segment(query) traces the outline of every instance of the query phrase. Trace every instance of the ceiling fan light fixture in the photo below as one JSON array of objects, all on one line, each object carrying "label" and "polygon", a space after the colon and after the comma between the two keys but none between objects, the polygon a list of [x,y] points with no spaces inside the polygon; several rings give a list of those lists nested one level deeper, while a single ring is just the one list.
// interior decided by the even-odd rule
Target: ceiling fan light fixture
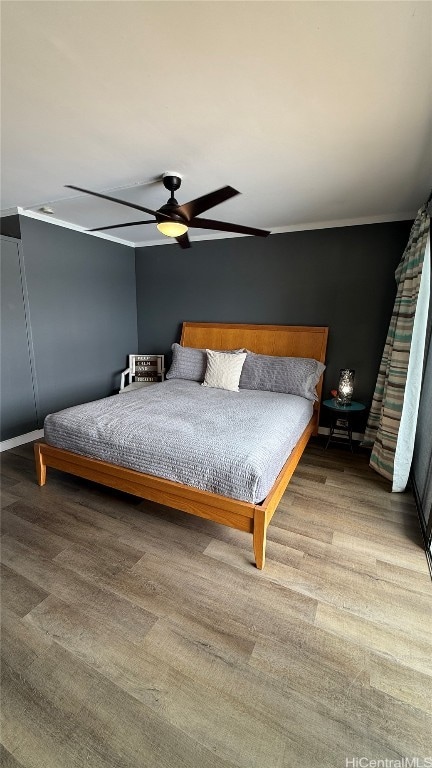
[{"label": "ceiling fan light fixture", "polygon": [[215,220],[200,217],[201,214],[239,194],[237,190],[229,185],[179,205],[173,194],[181,185],[181,175],[173,172],[164,174],[162,178],[164,187],[171,192],[168,202],[157,210],[101,193],[73,185],[66,185],[68,188],[141,211],[153,217],[142,221],[117,224],[94,228],[86,231],[95,232],[125,227],[157,223],[157,228],[163,235],[177,240],[180,247],[184,249],[191,247],[188,234],[189,228],[207,229],[249,235],[266,237],[272,233],[266,230]]},{"label": "ceiling fan light fixture", "polygon": [[184,234],[188,231],[188,227],[184,224],[180,222],[172,221],[162,221],[157,224],[157,229],[163,234],[168,237],[176,238]]}]

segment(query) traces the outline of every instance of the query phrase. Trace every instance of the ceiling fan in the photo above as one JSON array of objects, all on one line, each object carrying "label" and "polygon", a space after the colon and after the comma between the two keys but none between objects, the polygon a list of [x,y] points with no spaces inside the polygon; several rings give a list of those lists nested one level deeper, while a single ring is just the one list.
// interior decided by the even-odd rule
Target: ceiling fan
[{"label": "ceiling fan", "polygon": [[174,196],[174,192],[180,188],[182,179],[179,174],[173,172],[163,174],[162,180],[165,187],[171,193],[167,203],[157,210],[153,210],[146,207],[110,196],[72,185],[66,185],[66,187],[130,207],[155,217],[151,219],[94,228],[86,231],[102,231],[110,229],[156,223],[157,229],[165,235],[174,238],[182,248],[190,248],[191,244],[188,235],[188,228],[195,228],[217,230],[257,236],[267,237],[270,233],[269,231],[205,218],[199,218],[200,214],[240,193],[231,186],[227,186],[183,204],[179,204]]}]

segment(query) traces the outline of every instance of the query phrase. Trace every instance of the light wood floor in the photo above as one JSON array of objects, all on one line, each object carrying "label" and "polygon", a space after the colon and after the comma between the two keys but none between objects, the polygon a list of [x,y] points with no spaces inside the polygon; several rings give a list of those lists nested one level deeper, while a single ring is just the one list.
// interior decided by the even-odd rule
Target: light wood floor
[{"label": "light wood floor", "polygon": [[326,452],[318,445],[307,449],[268,531],[267,566],[262,573],[252,566],[251,536],[149,503],[49,470],[45,488],[36,487],[31,445],[2,454],[3,497],[2,542],[2,719],[2,767],[38,768],[346,768],[346,759],[420,757],[431,754],[432,730],[432,588],[411,495],[390,495],[387,484],[367,466],[367,457],[333,447]]}]

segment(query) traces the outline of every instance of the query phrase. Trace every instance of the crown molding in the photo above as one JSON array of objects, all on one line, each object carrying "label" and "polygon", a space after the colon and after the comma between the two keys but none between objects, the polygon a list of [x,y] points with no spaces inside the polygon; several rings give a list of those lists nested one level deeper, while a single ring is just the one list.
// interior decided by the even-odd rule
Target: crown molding
[{"label": "crown molding", "polygon": [[[292,232],[356,226],[361,226],[380,223],[390,223],[399,221],[412,220],[416,217],[416,212],[412,211],[398,214],[385,214],[374,216],[328,221],[321,221],[309,223],[297,224],[278,227],[271,228],[271,235]],[[193,237],[193,241],[213,240],[243,237],[247,237],[248,235],[228,233],[224,234],[220,234],[198,235]],[[166,243],[159,241],[136,242],[134,247],[145,247],[174,244],[176,243],[172,241]]]},{"label": "crown molding", "polygon": [[[1,210],[0,217],[19,214],[19,215],[38,220],[95,237],[133,248],[139,248],[170,245],[176,245],[175,241],[168,238],[164,241],[159,240],[143,241],[130,241],[101,232],[90,232],[83,227],[54,217],[50,215],[19,207]],[[369,225],[380,223],[389,223],[414,219],[416,215],[416,210],[395,214],[386,214],[348,219],[302,223],[272,228],[270,235],[301,231]],[[204,241],[248,237],[245,234],[228,233],[219,233],[194,235],[193,241]]]},{"label": "crown molding", "polygon": [[416,211],[412,211],[395,214],[385,214],[348,219],[344,219],[328,221],[322,221],[285,226],[276,228],[272,228],[272,234],[284,233],[294,231],[301,231],[332,228],[338,228],[368,225],[380,223],[390,223],[400,221],[411,220],[415,219]]},{"label": "crown molding", "polygon": [[2,209],[0,212],[0,218],[3,218],[12,215],[18,215],[18,208],[16,207],[12,207],[7,209]]},{"label": "crown molding", "polygon": [[69,222],[58,219],[48,214],[44,214],[19,207],[17,209],[18,214],[25,217],[39,220],[52,225],[65,228],[113,242],[131,247],[135,247],[135,243],[101,232],[90,232],[83,227]]}]

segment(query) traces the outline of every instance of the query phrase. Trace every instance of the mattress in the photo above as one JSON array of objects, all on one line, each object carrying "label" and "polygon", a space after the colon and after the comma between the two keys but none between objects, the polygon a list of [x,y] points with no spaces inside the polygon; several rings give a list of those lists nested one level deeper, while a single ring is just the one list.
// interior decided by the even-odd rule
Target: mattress
[{"label": "mattress", "polygon": [[313,412],[312,402],[299,396],[263,391],[242,390],[235,392],[205,387],[196,382],[174,379],[133,391],[72,407],[46,417],[44,425],[45,439],[48,444],[79,454],[244,501],[259,503],[267,496],[284,464],[310,420]]}]

